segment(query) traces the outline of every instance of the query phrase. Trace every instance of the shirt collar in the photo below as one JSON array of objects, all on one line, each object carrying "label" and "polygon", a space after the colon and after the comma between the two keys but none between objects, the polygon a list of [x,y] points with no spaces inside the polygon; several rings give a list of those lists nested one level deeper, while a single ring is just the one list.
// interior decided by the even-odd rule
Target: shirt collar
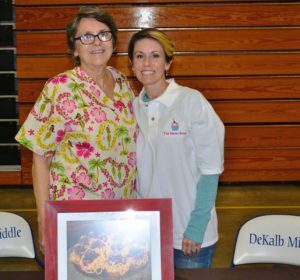
[{"label": "shirt collar", "polygon": [[163,94],[161,95],[157,98],[153,100],[152,100],[147,96],[144,88],[141,90],[139,99],[141,104],[145,104],[144,105],[149,102],[154,102],[152,101],[158,102],[168,107],[170,107],[174,101],[177,97],[179,93],[179,92],[175,90],[180,86],[175,82],[176,81],[172,78],[167,80],[168,84],[169,84]]}]

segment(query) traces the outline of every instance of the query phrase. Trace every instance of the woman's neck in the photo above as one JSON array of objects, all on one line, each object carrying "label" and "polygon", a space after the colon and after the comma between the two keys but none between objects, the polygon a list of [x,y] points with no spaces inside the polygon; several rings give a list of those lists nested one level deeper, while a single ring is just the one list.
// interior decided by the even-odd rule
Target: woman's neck
[{"label": "woman's neck", "polygon": [[162,83],[153,85],[146,85],[144,86],[147,96],[151,99],[155,99],[162,95],[166,89],[168,85],[167,81],[164,80]]},{"label": "woman's neck", "polygon": [[92,77],[97,84],[102,88],[104,88],[104,87],[110,80],[110,76],[108,75],[110,75],[107,69],[103,69],[101,72],[95,73],[97,74],[93,76],[95,77]]},{"label": "woman's neck", "polygon": [[93,79],[97,84],[99,80],[100,81],[106,80],[104,79],[108,77],[107,76],[108,72],[107,74],[106,66],[96,67],[90,67],[92,66],[87,67],[86,65],[80,65],[80,67],[83,71],[87,73],[89,77]]},{"label": "woman's neck", "polygon": [[81,67],[82,71],[83,70],[87,73],[89,77],[93,79],[98,86],[106,95],[108,97],[112,99],[114,95],[115,80],[110,72],[107,68],[106,66],[104,67],[91,68]]}]

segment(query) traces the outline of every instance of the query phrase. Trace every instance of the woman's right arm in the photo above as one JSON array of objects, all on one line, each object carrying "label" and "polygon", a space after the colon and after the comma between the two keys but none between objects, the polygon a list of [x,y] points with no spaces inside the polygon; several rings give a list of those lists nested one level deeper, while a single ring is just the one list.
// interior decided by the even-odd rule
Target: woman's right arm
[{"label": "woman's right arm", "polygon": [[51,158],[47,158],[39,155],[33,152],[32,176],[33,180],[33,187],[36,204],[37,210],[38,229],[39,235],[39,246],[41,251],[44,252],[44,246],[45,224],[45,201],[49,199],[50,177],[50,169],[49,169]]}]

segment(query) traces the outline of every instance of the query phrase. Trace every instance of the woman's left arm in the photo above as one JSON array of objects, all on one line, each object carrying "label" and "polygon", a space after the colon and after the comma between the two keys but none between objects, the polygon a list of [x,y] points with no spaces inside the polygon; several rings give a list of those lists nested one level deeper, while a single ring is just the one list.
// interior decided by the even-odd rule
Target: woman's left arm
[{"label": "woman's left arm", "polygon": [[184,233],[184,237],[182,243],[182,250],[185,255],[192,255],[200,253],[201,243],[202,243],[207,225],[210,219],[211,211],[214,206],[217,192],[219,175],[217,173],[212,175],[201,175],[200,179],[197,185],[195,205],[194,210],[192,211],[190,219],[187,228]]},{"label": "woman's left arm", "polygon": [[198,92],[192,95],[193,101],[190,110],[190,133],[192,141],[194,145],[196,159],[196,163],[201,175],[196,187],[196,198],[193,211],[191,213],[189,222],[184,234],[182,245],[183,252],[188,255],[199,253],[204,237],[207,226],[211,217],[211,211],[214,206],[217,192],[219,176],[223,172],[224,150],[224,133],[225,135],[224,125],[208,101]]}]

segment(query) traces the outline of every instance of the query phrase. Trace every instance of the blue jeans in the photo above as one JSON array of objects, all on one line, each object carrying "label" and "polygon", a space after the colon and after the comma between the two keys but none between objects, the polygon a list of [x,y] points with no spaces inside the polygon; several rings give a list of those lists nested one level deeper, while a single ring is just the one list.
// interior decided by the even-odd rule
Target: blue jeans
[{"label": "blue jeans", "polygon": [[184,255],[182,251],[177,249],[174,249],[174,263],[175,269],[183,269],[188,268],[186,269],[201,268],[210,268],[211,266],[216,247],[216,243],[212,245],[207,247],[201,248],[199,255],[189,256]]}]

